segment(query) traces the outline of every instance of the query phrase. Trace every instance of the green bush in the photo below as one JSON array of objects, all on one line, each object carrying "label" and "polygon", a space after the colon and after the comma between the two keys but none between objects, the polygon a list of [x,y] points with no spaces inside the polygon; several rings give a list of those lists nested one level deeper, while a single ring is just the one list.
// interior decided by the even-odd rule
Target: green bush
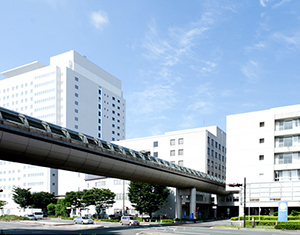
[{"label": "green bush", "polygon": [[[275,226],[278,221],[276,220],[255,220],[255,226]],[[252,225],[252,221],[250,220],[246,220],[246,225]]]},{"label": "green bush", "polygon": [[97,219],[97,221],[104,222],[120,222],[120,220],[118,219]]},{"label": "green bush", "polygon": [[164,219],[160,222],[165,223],[173,223],[173,220],[169,219]]},{"label": "green bush", "polygon": [[300,220],[300,216],[288,216],[288,220]]},{"label": "green bush", "polygon": [[20,216],[12,215],[1,215],[0,217],[0,221],[4,221],[7,222],[11,221],[24,220],[29,220],[29,218]]},{"label": "green bush", "polygon": [[274,228],[276,229],[291,230],[300,230],[300,223],[296,223],[294,222],[290,223],[286,222],[285,223],[281,222],[277,224],[277,226],[276,224]]},{"label": "green bush", "polygon": [[289,215],[294,216],[299,216],[300,214],[300,212],[296,211],[297,210],[292,210],[291,214]]},{"label": "green bush", "polygon": [[276,212],[278,211],[274,212],[272,216],[278,216],[278,212]]}]

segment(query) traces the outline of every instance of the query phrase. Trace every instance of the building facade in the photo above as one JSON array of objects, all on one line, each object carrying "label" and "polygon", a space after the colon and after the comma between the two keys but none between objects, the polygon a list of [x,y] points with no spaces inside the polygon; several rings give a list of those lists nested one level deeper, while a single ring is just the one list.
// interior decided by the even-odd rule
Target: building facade
[{"label": "building facade", "polygon": [[[52,123],[98,138],[109,141],[118,141],[125,138],[126,123],[126,103],[123,97],[121,86],[121,81],[105,71],[90,61],[85,57],[73,51],[70,51],[50,58],[50,65],[47,66],[37,61],[26,65],[3,72],[2,73],[5,79],[0,80],[0,106]],[[0,161],[0,186],[4,191],[0,194],[1,200],[4,199],[10,203],[5,207],[8,208],[13,204],[11,198],[11,191],[12,187],[31,188],[32,192],[45,191],[64,196],[65,192],[81,190],[85,187],[85,182],[86,174],[26,165],[15,163]]]},{"label": "building facade", "polygon": [[[300,105],[294,105],[253,112],[227,116],[227,143],[228,153],[226,182],[229,184],[236,183],[243,183],[246,177],[246,201],[247,213],[252,214],[271,214],[278,209],[278,201],[288,201],[289,212],[300,207],[300,141]],[[244,202],[242,190],[231,198],[232,204],[238,206]],[[239,214],[243,214],[241,208]],[[228,187],[227,190],[234,190]]]},{"label": "building facade", "polygon": [[[168,132],[163,135],[141,138],[118,141],[116,144],[139,151],[141,151],[152,156],[169,161],[176,164],[203,172],[225,180],[226,174],[226,133],[216,126],[209,127],[206,127],[180,131]],[[196,213],[198,218],[216,217],[216,211],[211,210],[212,204],[217,203],[211,195],[203,192],[197,192],[196,197],[197,209]],[[168,202],[160,212],[161,214],[156,216],[166,216],[169,218],[175,218],[175,204],[176,190],[171,188],[171,194]],[[182,201],[183,205],[182,210],[182,218],[188,218],[189,214],[189,208],[190,196],[183,196]],[[126,205],[130,204],[130,202],[126,200]]]}]

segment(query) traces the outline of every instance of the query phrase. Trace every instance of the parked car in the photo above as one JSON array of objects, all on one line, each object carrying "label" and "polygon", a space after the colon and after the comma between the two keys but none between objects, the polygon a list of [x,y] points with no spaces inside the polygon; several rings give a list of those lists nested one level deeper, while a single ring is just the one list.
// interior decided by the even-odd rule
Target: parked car
[{"label": "parked car", "polygon": [[120,222],[122,225],[127,225],[131,226],[134,225],[138,225],[140,224],[139,220],[134,219],[133,216],[122,216]]},{"label": "parked car", "polygon": [[43,219],[43,212],[35,212],[32,214],[36,217],[37,221],[39,219]]},{"label": "parked car", "polygon": [[30,214],[25,214],[24,217],[26,217],[30,219],[31,220],[37,220],[37,219],[34,215]]},{"label": "parked car", "polygon": [[79,224],[77,223],[84,224],[94,224],[94,220],[90,219],[90,218],[86,216],[84,217],[77,217],[73,220],[74,224]]}]

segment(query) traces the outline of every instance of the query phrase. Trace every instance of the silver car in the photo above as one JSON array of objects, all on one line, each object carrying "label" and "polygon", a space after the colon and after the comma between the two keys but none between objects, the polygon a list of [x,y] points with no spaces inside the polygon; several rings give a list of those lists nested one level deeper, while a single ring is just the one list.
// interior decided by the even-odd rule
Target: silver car
[{"label": "silver car", "polygon": [[122,216],[120,222],[123,226],[124,224],[127,225],[131,226],[134,225],[138,225],[140,224],[139,220],[134,219],[132,216]]},{"label": "silver car", "polygon": [[90,219],[90,218],[86,216],[84,217],[77,217],[73,220],[74,224],[79,224],[77,223],[82,224],[94,224],[94,220]]}]

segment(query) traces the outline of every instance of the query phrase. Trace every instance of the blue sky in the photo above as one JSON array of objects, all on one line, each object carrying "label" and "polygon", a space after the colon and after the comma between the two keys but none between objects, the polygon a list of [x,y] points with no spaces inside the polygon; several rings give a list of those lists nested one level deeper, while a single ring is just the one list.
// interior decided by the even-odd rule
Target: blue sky
[{"label": "blue sky", "polygon": [[226,115],[254,111],[299,103],[300,67],[300,1],[296,0],[230,0],[188,0],[90,0],[82,1],[60,0],[18,0],[14,1],[0,0],[0,72],[38,60],[48,66],[50,57],[71,50],[75,50],[122,81],[123,93],[127,103],[127,139],[163,134],[164,132],[216,125],[226,131]]}]

